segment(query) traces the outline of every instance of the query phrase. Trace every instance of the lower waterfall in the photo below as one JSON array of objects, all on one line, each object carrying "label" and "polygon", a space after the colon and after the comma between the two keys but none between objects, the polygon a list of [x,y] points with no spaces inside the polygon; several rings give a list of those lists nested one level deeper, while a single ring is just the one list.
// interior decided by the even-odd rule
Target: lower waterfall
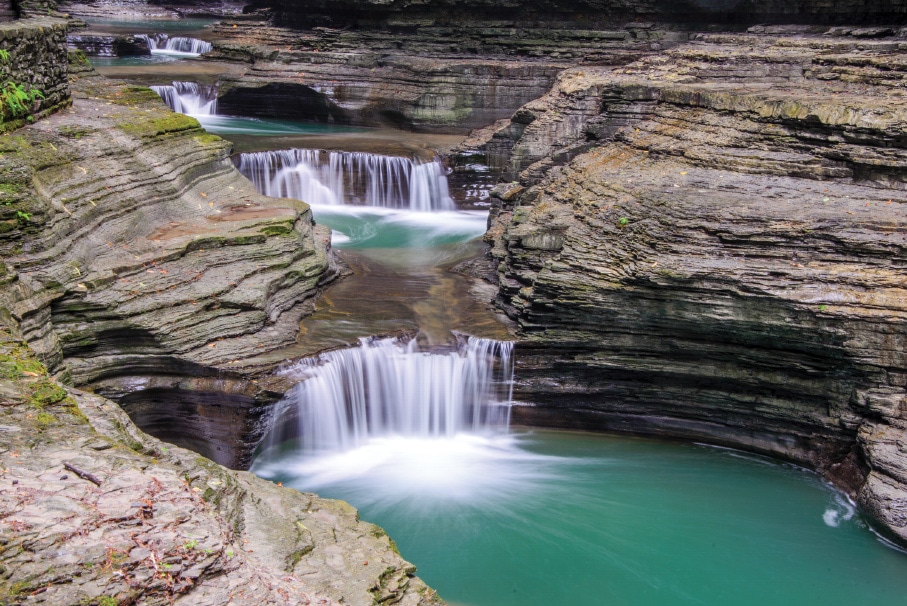
[{"label": "lower waterfall", "polygon": [[293,477],[294,484],[304,490],[331,492],[341,486],[353,487],[356,503],[427,514],[436,507],[459,502],[488,511],[511,499],[537,489],[553,476],[547,471],[552,459],[520,448],[521,438],[508,431],[513,364],[512,343],[471,337],[455,351],[421,352],[415,340],[363,339],[359,347],[328,352],[290,365],[282,371],[301,381],[275,409],[269,431],[251,468],[255,474],[276,480]]},{"label": "lower waterfall", "polygon": [[513,370],[511,354],[512,343],[472,337],[456,351],[441,353],[421,352],[415,338],[407,341],[388,339],[363,339],[359,347],[332,351],[296,362],[281,372],[301,381],[277,409],[265,446],[266,451],[295,436],[299,440],[302,451],[309,453],[342,451],[362,445],[370,438],[387,436],[450,437],[463,432],[505,431],[509,422],[509,408]]}]

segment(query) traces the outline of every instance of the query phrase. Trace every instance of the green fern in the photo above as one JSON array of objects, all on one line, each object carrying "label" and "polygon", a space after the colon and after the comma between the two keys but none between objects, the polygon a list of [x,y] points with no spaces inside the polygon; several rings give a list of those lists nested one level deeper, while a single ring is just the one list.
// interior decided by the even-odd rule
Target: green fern
[{"label": "green fern", "polygon": [[[40,90],[30,88],[26,89],[24,85],[6,79],[0,86],[0,125],[7,118],[17,118],[28,115],[36,99],[45,99],[44,95]],[[11,55],[8,50],[0,49],[0,63],[4,64],[9,63]]]},{"label": "green fern", "polygon": [[16,118],[28,114],[32,106],[37,99],[44,99],[45,97],[41,91],[36,89],[26,89],[23,85],[9,81],[0,86],[0,124],[7,117]]}]

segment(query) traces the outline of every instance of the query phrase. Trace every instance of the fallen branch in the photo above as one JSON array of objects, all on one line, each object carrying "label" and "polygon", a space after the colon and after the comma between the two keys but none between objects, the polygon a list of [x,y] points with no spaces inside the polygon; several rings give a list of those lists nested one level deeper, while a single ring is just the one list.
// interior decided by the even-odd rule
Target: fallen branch
[{"label": "fallen branch", "polygon": [[102,482],[94,475],[90,473],[80,469],[68,463],[64,463],[63,465],[65,469],[67,469],[81,478],[89,481],[100,487]]}]

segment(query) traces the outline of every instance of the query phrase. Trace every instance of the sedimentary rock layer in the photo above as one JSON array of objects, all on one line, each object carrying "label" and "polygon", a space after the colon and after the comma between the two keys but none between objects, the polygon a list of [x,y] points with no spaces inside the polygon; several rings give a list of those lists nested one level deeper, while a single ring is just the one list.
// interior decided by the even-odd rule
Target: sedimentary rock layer
[{"label": "sedimentary rock layer", "polygon": [[[232,166],[229,143],[204,132],[194,119],[171,112],[150,89],[113,84],[84,68],[73,75],[75,107],[0,140],[3,188],[0,209],[0,253],[3,259],[0,307],[20,324],[23,335],[52,370],[82,384],[91,382],[119,397],[149,388],[179,390],[210,389],[236,394],[250,402],[269,398],[264,387],[227,370],[231,363],[294,342],[300,316],[308,312],[321,284],[336,276],[327,230],[315,227],[305,203],[262,197]],[[220,443],[233,444],[252,429],[240,425]],[[240,465],[240,461],[224,457],[223,464]]]},{"label": "sedimentary rock layer", "polygon": [[907,278],[907,206],[904,159],[907,142],[907,56],[903,39],[865,43],[834,37],[702,36],[690,44],[618,69],[575,69],[564,73],[551,94],[522,108],[489,144],[494,156],[520,180],[498,188],[499,207],[488,235],[498,267],[500,304],[519,324],[522,339],[517,352],[517,399],[534,406],[518,407],[513,416],[521,422],[625,431],[701,439],[791,458],[821,470],[851,492],[889,533],[907,542],[907,450]]},{"label": "sedimentary rock layer", "polygon": [[[320,28],[303,32],[268,25],[261,21],[229,20],[214,28],[215,48],[206,59],[249,63],[243,75],[222,80],[221,89],[225,104],[246,115],[276,116],[275,107],[282,117],[320,119],[363,124],[390,124],[407,128],[464,132],[509,116],[516,108],[548,91],[557,73],[578,59],[612,65],[626,63],[662,46],[686,37],[682,33],[651,30],[648,26],[620,28],[613,31],[542,28],[518,29],[508,22],[490,23],[481,28],[424,27],[404,35],[386,31],[345,31]],[[323,96],[324,102],[280,103],[272,87],[287,89],[281,95],[306,99]]]},{"label": "sedimentary rock layer", "polygon": [[493,19],[510,19],[526,22],[542,21],[547,23],[568,22],[584,24],[621,21],[654,20],[686,24],[705,23],[841,23],[850,25],[869,22],[897,23],[907,18],[907,8],[896,0],[832,0],[821,2],[810,0],[742,0],[729,2],[720,0],[434,0],[306,0],[254,0],[251,5],[272,8],[280,24],[307,27],[321,25],[336,27],[414,26],[427,21],[462,23]]},{"label": "sedimentary rock layer", "polygon": [[329,500],[267,482],[245,472],[233,472],[191,452],[161,442],[140,432],[117,405],[101,397],[62,387],[12,334],[11,327],[0,322],[0,482],[0,571],[0,602],[7,604],[99,604],[114,603],[220,605],[232,603],[264,605],[329,604],[369,605],[380,602],[414,605],[441,604],[433,592],[414,576],[415,567],[401,559],[394,544],[379,527],[360,521],[356,511],[345,502]]}]

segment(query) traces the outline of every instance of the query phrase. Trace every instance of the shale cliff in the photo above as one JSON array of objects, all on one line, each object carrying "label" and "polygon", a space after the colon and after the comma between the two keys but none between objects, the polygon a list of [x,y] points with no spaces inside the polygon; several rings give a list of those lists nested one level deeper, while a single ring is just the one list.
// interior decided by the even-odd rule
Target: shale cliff
[{"label": "shale cliff", "polygon": [[907,153],[907,39],[857,40],[849,36],[776,36],[761,34],[697,35],[692,42],[621,68],[577,68],[563,73],[550,94],[521,108],[486,144],[491,158],[517,181],[500,186],[488,236],[500,286],[498,302],[518,324],[517,377],[515,420],[524,423],[610,430],[700,439],[789,458],[816,468],[850,491],[889,534],[907,542],[907,222]]},{"label": "shale cliff", "polygon": [[[229,363],[294,341],[299,318],[308,311],[320,285],[336,276],[327,230],[315,227],[305,203],[261,197],[231,164],[229,143],[205,133],[194,119],[171,112],[151,90],[107,82],[81,63],[72,66],[74,107],[1,139],[0,175],[4,184],[0,206],[0,250],[3,272],[0,306],[19,324],[23,336],[52,371],[79,384],[92,382],[103,392],[120,397],[153,398],[158,416],[167,408],[167,391],[180,390],[184,379],[196,401],[164,416],[181,417],[197,449],[225,464],[240,465],[233,446],[217,447],[242,442],[249,429],[230,415],[230,393],[248,409],[267,390],[229,371]],[[199,395],[211,390],[227,394],[227,410],[206,408]]]},{"label": "shale cliff", "polygon": [[863,24],[869,22],[892,24],[904,20],[907,15],[907,7],[896,0],[833,0],[818,2],[810,0],[499,0],[333,0],[254,0],[251,5],[272,8],[280,24],[300,27],[323,26],[338,27],[415,26],[428,20],[459,24],[500,19],[511,19],[526,23],[539,22],[549,24],[560,22],[583,24],[643,20],[677,23],[687,26],[721,23],[729,24],[786,23]]}]

